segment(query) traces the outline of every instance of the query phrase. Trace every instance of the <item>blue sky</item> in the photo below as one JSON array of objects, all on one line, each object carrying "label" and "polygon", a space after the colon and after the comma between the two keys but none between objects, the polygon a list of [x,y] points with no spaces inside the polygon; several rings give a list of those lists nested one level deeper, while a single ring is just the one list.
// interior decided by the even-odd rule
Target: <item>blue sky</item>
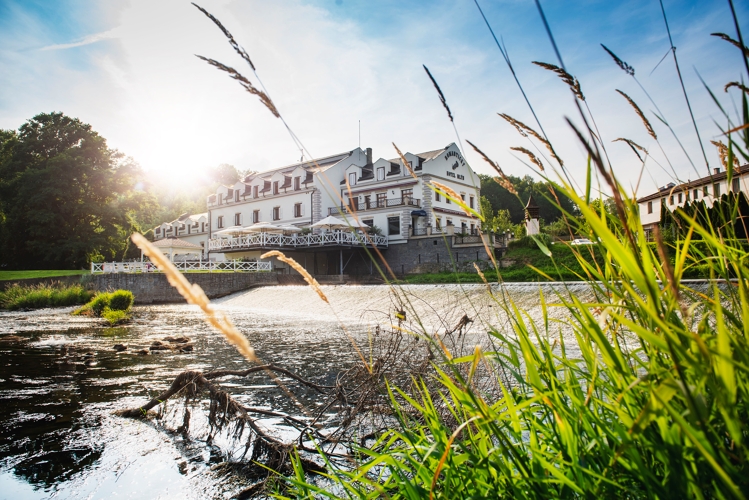
[{"label": "blue sky", "polygon": [[[289,0],[281,2],[209,0],[198,2],[221,19],[251,55],[266,86],[285,119],[315,157],[352,149],[358,144],[360,119],[362,147],[373,147],[375,157],[394,157],[391,142],[414,153],[443,147],[457,138],[421,65],[426,63],[440,84],[453,112],[460,137],[478,144],[509,173],[520,176],[531,172],[509,148],[517,145],[539,151],[496,115],[501,111],[535,127],[534,120],[472,0],[420,2],[412,1]],[[0,128],[16,128],[38,112],[62,111],[91,124],[114,147],[135,158],[152,176],[181,185],[197,181],[205,167],[229,162],[241,169],[262,170],[294,162],[300,155],[282,124],[237,84],[192,56],[200,53],[251,74],[225,42],[220,32],[187,1],[0,1]],[[705,167],[670,56],[651,72],[670,49],[658,1],[547,1],[542,3],[568,70],[579,79],[619,179],[642,195],[676,178],[685,180],[705,174]],[[731,110],[739,95],[723,93],[723,84],[746,77],[738,50],[710,35],[711,31],[736,35],[726,2],[707,0],[698,2],[666,1],[665,5],[684,78],[711,166],[718,166],[718,155],[709,141],[720,137],[714,122],[725,123],[697,77],[697,71]],[[573,175],[582,182],[586,157],[564,120],[565,115],[580,123],[572,96],[562,82],[530,61],[557,62],[533,1],[479,1],[498,36],[503,39],[521,81],[547,133]],[[598,44],[603,43],[636,68],[636,74],[673,126],[696,166],[696,171],[663,125],[652,114],[653,107],[633,80],[614,64]],[[626,91],[639,103],[659,134],[660,146],[648,136],[636,115],[615,89]],[[626,145],[610,141],[624,136],[648,148],[652,155],[640,180],[640,163]],[[489,174],[489,168],[471,151],[465,153],[475,170]],[[737,3],[739,20],[747,34],[747,3]]]}]

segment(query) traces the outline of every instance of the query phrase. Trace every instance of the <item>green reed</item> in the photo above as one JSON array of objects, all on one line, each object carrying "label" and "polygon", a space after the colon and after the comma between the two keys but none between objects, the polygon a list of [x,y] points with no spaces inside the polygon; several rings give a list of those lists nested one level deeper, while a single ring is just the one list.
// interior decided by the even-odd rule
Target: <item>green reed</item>
[{"label": "green reed", "polygon": [[[305,474],[298,455],[286,487],[277,497],[380,498],[744,498],[749,496],[749,276],[747,240],[737,238],[734,223],[743,219],[736,202],[706,215],[679,211],[676,238],[666,238],[656,229],[652,242],[642,227],[636,202],[601,159],[597,143],[584,139],[586,130],[576,133],[589,152],[586,193],[581,196],[561,172],[557,172],[558,194],[569,197],[579,208],[580,215],[564,214],[573,232],[585,226],[598,248],[568,247],[593,294],[584,300],[569,292],[547,297],[540,291],[541,318],[535,320],[498,287],[491,296],[511,320],[506,330],[487,327],[496,350],[454,358],[447,353],[435,361],[432,379],[419,381],[410,393],[389,385],[393,424],[373,445],[356,447],[353,463],[332,462],[321,452],[328,471],[321,481]],[[554,263],[540,275],[546,280],[560,280],[571,266],[555,258],[562,253],[539,239],[536,244]],[[590,203],[590,181],[597,170],[610,189],[614,206],[612,212],[602,209],[604,202]],[[727,168],[731,179],[734,154],[747,158],[749,143],[743,129],[737,142],[728,134]],[[493,378],[495,390],[480,389],[475,379],[480,376]],[[694,274],[713,278],[697,286],[681,280]],[[563,309],[568,319],[561,324],[550,309]],[[749,126],[746,112],[737,122]],[[562,328],[570,328],[572,335],[561,335]]]}]

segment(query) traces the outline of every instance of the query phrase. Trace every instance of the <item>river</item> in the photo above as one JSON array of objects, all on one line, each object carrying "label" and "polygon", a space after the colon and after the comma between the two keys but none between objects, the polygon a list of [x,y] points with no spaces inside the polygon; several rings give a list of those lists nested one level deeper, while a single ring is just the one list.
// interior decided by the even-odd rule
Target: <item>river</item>
[{"label": "river", "polygon": [[[70,498],[225,498],[242,489],[246,480],[226,465],[238,457],[245,447],[222,435],[210,441],[201,438],[208,425],[199,412],[193,412],[192,439],[168,430],[177,427],[167,418],[162,421],[137,421],[114,416],[115,410],[140,406],[167,387],[180,371],[248,367],[248,362],[206,325],[198,308],[186,305],[135,306],[133,322],[123,327],[104,327],[99,320],[70,316],[71,307],[22,312],[0,312],[0,497],[17,499]],[[240,293],[215,301],[245,334],[263,361],[273,362],[317,382],[332,383],[339,372],[357,362],[357,349],[366,353],[375,324],[386,327],[395,322],[395,311],[406,312],[405,328],[434,334],[455,325],[464,314],[474,320],[466,337],[469,344],[485,344],[489,325],[508,333],[507,319],[482,285],[416,285],[400,288],[397,294],[383,286],[322,286],[331,304],[327,305],[308,287],[266,287]],[[222,382],[242,403],[293,412],[294,406],[263,373],[250,377]],[[508,285],[504,290],[533,317],[540,320],[539,285]],[[155,341],[178,336],[189,336],[195,350],[185,353],[165,351],[140,356],[136,352]],[[571,291],[579,296],[589,295],[588,285],[576,284]],[[555,288],[544,285],[544,294],[552,302]],[[114,344],[127,344],[127,351],[116,353]],[[269,428],[278,422],[268,419]]]}]

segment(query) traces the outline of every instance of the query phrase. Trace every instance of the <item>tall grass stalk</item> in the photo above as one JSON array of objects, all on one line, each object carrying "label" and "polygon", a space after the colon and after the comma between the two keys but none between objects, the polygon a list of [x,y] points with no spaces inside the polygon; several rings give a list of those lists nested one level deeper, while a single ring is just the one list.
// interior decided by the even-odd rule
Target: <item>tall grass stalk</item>
[{"label": "tall grass stalk", "polygon": [[[306,475],[297,454],[293,474],[278,497],[387,498],[746,498],[749,491],[749,271],[746,241],[737,240],[733,223],[743,217],[736,207],[699,219],[679,213],[678,239],[668,244],[657,229],[654,243],[648,242],[634,197],[619,184],[612,170],[603,164],[596,142],[572,127],[589,154],[586,194],[578,194],[562,170],[554,170],[559,193],[572,199],[581,214],[564,213],[572,229],[585,225],[600,244],[595,256],[589,249],[571,248],[592,292],[585,300],[569,292],[550,297],[539,291],[540,318],[535,319],[497,285],[489,294],[511,320],[506,330],[485,325],[495,350],[454,356],[440,339],[424,335],[436,347],[432,378],[418,379],[410,392],[389,385],[393,423],[373,445],[356,447],[353,462],[341,463],[324,458],[328,471],[320,481]],[[613,213],[590,203],[590,181],[596,169],[605,181],[616,206]],[[697,266],[713,280],[690,286],[681,279]],[[729,135],[727,161],[730,166],[734,153],[747,154]],[[561,325],[551,309],[563,310],[569,319]],[[554,252],[539,238],[538,246],[554,260]],[[581,108],[586,134],[594,135]],[[493,379],[494,384],[477,384],[480,377]],[[568,327],[571,337],[560,333]]]}]

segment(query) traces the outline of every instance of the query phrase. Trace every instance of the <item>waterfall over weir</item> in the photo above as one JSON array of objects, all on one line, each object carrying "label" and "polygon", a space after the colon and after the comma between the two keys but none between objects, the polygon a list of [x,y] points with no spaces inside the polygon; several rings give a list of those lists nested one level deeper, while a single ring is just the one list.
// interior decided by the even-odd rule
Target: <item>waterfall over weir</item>
[{"label": "waterfall over weir", "polygon": [[365,330],[378,326],[385,328],[397,322],[395,312],[404,311],[406,319],[402,327],[418,333],[443,333],[456,325],[464,315],[473,321],[467,332],[476,335],[484,334],[492,327],[505,334],[511,334],[512,328],[503,307],[510,300],[540,325],[543,321],[540,296],[542,292],[547,304],[550,318],[562,321],[553,329],[566,335],[570,327],[564,327],[564,319],[570,314],[565,309],[553,306],[560,303],[560,297],[569,300],[571,293],[584,302],[594,299],[590,285],[584,283],[552,284],[529,283],[491,284],[491,295],[486,285],[480,284],[405,285],[401,286],[374,285],[368,286],[320,286],[331,305],[325,304],[309,286],[262,287],[213,301],[232,316],[242,317],[248,314],[294,316],[301,320],[340,322],[344,327]]}]

